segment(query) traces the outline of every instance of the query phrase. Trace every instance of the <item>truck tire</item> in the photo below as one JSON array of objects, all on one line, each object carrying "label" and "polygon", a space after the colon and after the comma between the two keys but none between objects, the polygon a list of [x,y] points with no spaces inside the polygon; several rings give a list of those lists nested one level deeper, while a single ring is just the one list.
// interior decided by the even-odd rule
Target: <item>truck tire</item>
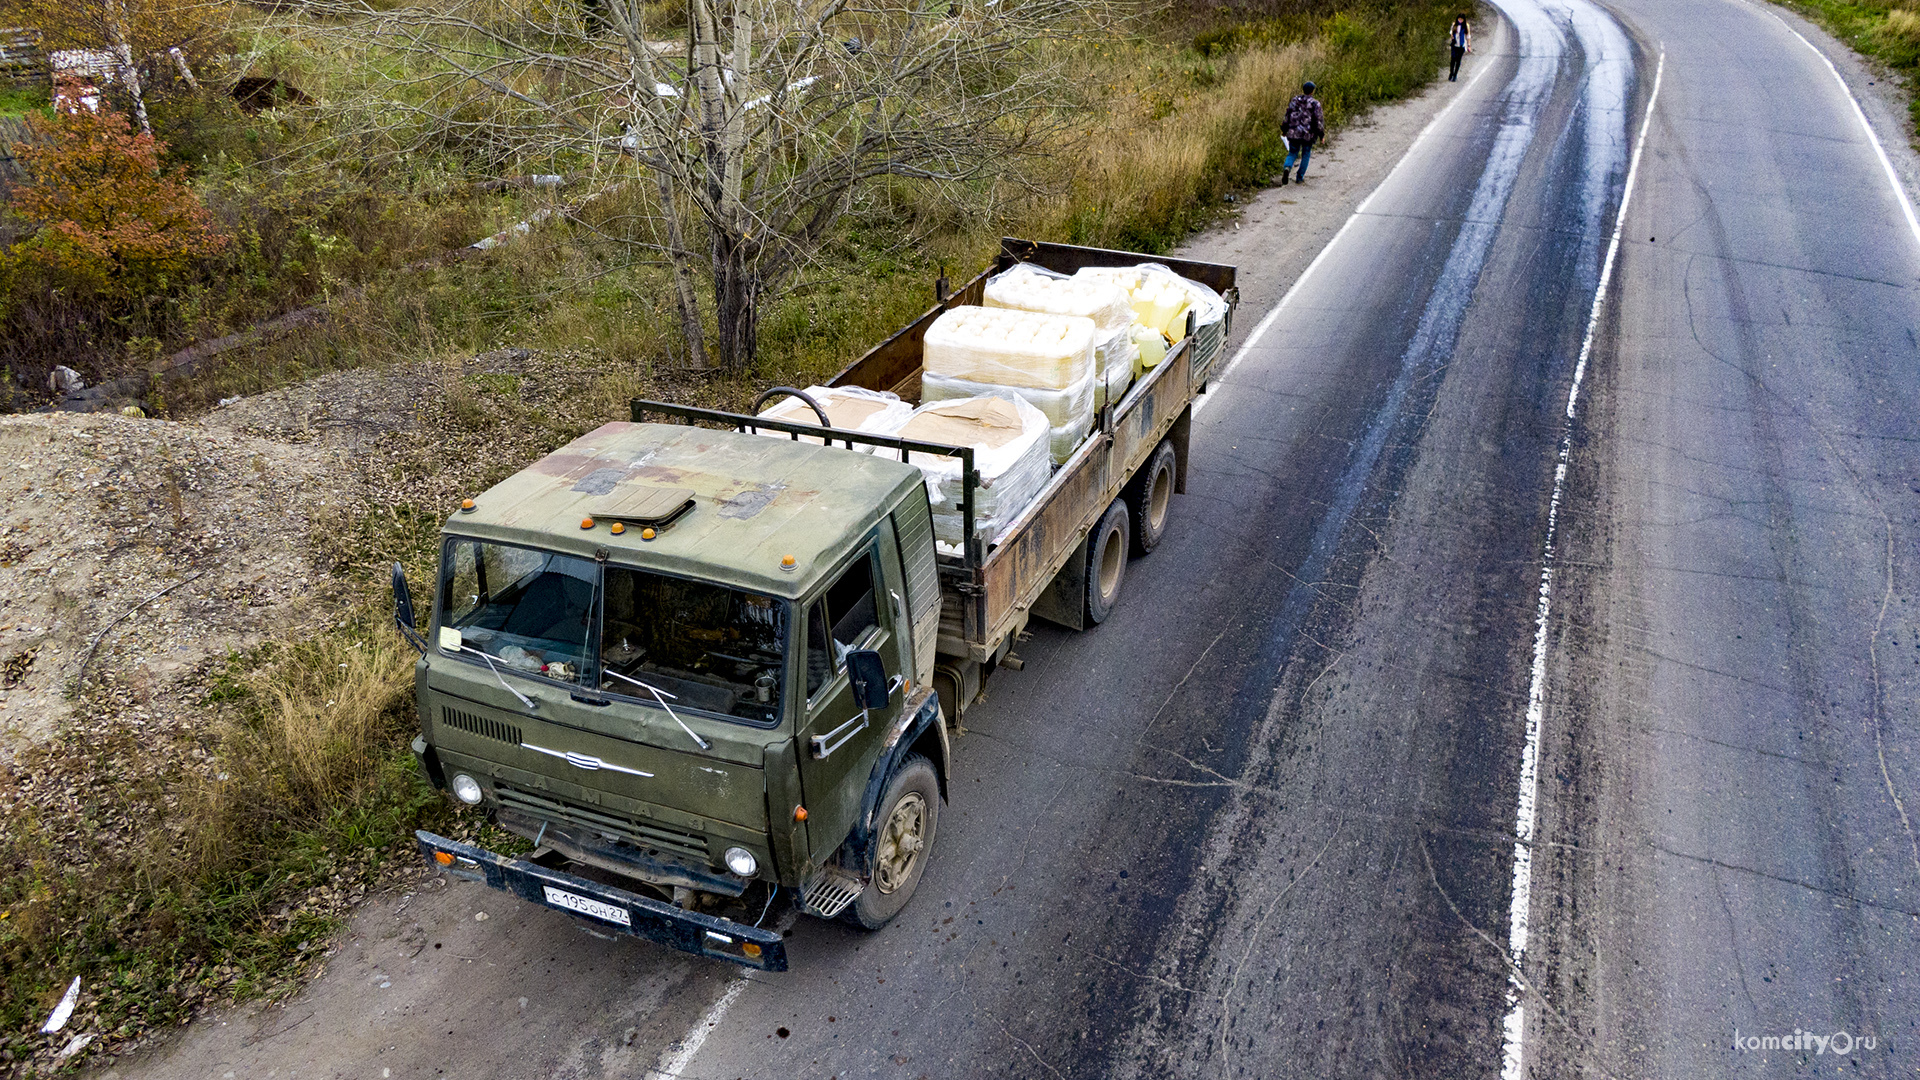
[{"label": "truck tire", "polygon": [[1143,556],[1152,551],[1164,537],[1170,515],[1172,495],[1176,484],[1177,468],[1176,453],[1171,441],[1163,441],[1156,449],[1130,487],[1127,497],[1132,531],[1132,550],[1134,555]]},{"label": "truck tire", "polygon": [[870,931],[885,926],[905,907],[922,877],[937,831],[940,797],[937,775],[931,762],[920,754],[909,754],[903,759],[888,782],[877,805],[874,834],[867,869],[870,882],[844,914],[845,920]]},{"label": "truck tire", "polygon": [[1129,515],[1125,500],[1115,500],[1089,535],[1086,562],[1085,621],[1090,626],[1104,622],[1117,602],[1129,552]]}]

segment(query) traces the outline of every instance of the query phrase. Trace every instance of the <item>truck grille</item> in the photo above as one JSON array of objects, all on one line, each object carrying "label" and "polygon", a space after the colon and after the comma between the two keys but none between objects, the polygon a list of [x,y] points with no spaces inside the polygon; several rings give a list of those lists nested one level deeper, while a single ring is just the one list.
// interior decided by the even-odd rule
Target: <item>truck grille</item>
[{"label": "truck grille", "polygon": [[441,722],[452,727],[491,739],[517,746],[522,742],[522,733],[518,726],[494,719],[465,712],[448,707],[442,707]]},{"label": "truck grille", "polygon": [[636,847],[659,850],[691,857],[704,864],[709,861],[708,847],[704,837],[646,821],[583,806],[542,794],[535,794],[497,783],[494,791],[504,807],[532,817],[565,821],[611,835]]}]

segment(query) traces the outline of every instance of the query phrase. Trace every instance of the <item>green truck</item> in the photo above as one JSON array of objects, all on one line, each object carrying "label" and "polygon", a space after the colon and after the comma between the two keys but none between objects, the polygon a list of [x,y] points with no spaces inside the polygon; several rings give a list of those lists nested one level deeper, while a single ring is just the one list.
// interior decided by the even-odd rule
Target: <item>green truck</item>
[{"label": "green truck", "polygon": [[[782,896],[810,915],[879,928],[905,907],[925,869],[947,791],[951,731],[996,666],[1019,666],[1011,650],[1034,614],[1079,630],[1103,620],[1116,602],[1129,556],[1149,552],[1164,532],[1173,494],[1182,489],[1192,401],[1203,390],[1228,328],[1226,320],[1197,329],[1101,414],[1096,429],[996,541],[945,552],[936,546],[926,487],[909,453],[959,458],[965,483],[963,537],[974,538],[972,449],[821,427],[636,399],[630,421],[603,425],[462,505],[443,526],[439,573],[423,635],[400,567],[394,567],[397,624],[423,654],[415,669],[421,732],[412,745],[431,783],[533,845],[514,858],[422,831],[416,837],[425,859],[445,871],[661,944],[766,970],[786,970],[783,937],[768,925]],[[951,294],[942,280],[934,309],[843,371],[833,383],[918,396],[920,342],[929,323],[950,306],[980,302],[986,277],[1020,259],[1059,271],[1147,262],[1145,255],[1008,239],[992,267]],[[1235,301],[1232,266],[1158,259],[1182,274]]]}]

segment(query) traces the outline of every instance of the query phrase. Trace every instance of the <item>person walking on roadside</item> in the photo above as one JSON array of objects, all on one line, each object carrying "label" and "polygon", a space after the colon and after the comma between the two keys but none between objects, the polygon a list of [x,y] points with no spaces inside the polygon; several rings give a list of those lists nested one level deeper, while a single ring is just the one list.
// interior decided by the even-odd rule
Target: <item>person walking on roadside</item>
[{"label": "person walking on roadside", "polygon": [[1458,15],[1449,32],[1451,55],[1449,81],[1456,81],[1464,55],[1471,50],[1471,32],[1467,14]]},{"label": "person walking on roadside", "polygon": [[1312,95],[1317,85],[1310,80],[1302,85],[1302,92],[1291,99],[1284,115],[1282,134],[1288,142],[1288,152],[1283,164],[1280,183],[1284,187],[1289,181],[1289,171],[1293,169],[1297,157],[1299,164],[1295,182],[1304,182],[1313,145],[1324,135],[1324,120],[1322,104]]}]

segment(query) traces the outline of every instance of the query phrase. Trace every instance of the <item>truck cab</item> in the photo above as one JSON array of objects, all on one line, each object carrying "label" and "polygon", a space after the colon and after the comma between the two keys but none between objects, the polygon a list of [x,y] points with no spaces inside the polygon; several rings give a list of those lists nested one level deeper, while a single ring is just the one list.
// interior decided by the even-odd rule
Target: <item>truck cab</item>
[{"label": "truck cab", "polygon": [[[656,940],[760,967],[785,966],[778,936],[746,924],[782,888],[797,890],[804,911],[878,927],[900,910],[918,882],[944,794],[948,745],[931,679],[940,606],[928,496],[919,469],[886,458],[812,443],[681,425],[608,423],[462,505],[442,531],[439,571],[415,679],[422,728],[414,747],[430,780],[535,845],[531,857],[513,860],[422,832],[421,849],[442,867]],[[412,598],[396,574],[403,610]]]}]

